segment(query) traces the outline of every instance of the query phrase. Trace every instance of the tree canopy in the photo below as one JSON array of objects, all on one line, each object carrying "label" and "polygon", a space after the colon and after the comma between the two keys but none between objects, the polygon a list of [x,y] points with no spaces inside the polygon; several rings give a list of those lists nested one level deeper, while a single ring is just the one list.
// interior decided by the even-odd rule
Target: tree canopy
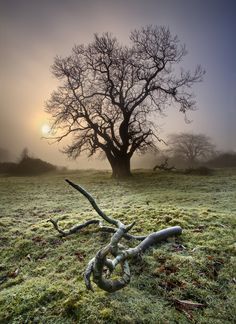
[{"label": "tree canopy", "polygon": [[87,45],[77,45],[72,50],[72,54],[64,58],[57,56],[52,67],[53,74],[61,83],[57,90],[53,92],[47,103],[46,110],[52,117],[52,128],[55,140],[60,141],[67,136],[71,136],[71,144],[65,147],[64,152],[69,156],[75,158],[85,151],[90,157],[99,151],[104,153],[111,165],[114,177],[130,176],[130,160],[135,152],[144,152],[149,148],[154,148],[160,138],[157,131],[156,118],[158,114],[162,113],[168,105],[175,105],[181,113],[194,109],[196,103],[190,88],[195,83],[201,81],[204,71],[198,65],[193,73],[176,68],[186,54],[186,47],[180,44],[178,37],[172,35],[167,27],[148,26],[131,32],[129,45],[121,45],[117,39],[107,32],[100,36],[95,34],[93,41]]},{"label": "tree canopy", "polygon": [[193,167],[200,160],[207,160],[214,152],[215,146],[211,141],[210,137],[203,134],[183,133],[177,134],[170,134],[168,143],[169,147],[167,151],[173,155],[173,156],[181,158],[187,163],[188,167]]}]

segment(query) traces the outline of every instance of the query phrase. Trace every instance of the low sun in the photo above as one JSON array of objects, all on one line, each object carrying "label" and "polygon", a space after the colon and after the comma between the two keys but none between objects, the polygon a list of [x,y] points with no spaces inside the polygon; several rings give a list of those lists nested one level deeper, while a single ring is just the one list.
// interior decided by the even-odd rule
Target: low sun
[{"label": "low sun", "polygon": [[46,123],[44,123],[41,127],[41,131],[43,135],[48,135],[49,134],[51,130],[50,126]]}]

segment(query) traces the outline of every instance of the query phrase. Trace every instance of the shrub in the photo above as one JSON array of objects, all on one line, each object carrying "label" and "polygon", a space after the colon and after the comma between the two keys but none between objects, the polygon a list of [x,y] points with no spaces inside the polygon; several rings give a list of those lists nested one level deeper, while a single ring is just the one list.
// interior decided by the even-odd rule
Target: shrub
[{"label": "shrub", "polygon": [[206,176],[211,175],[213,172],[213,170],[209,168],[204,166],[199,166],[201,167],[193,168],[189,168],[184,171],[185,174],[197,175],[201,175]]},{"label": "shrub", "polygon": [[37,158],[33,158],[26,156],[24,157],[23,157],[21,161],[11,170],[11,174],[16,175],[24,176],[31,175],[38,175],[43,173],[52,171],[56,171],[57,167],[49,163]]}]

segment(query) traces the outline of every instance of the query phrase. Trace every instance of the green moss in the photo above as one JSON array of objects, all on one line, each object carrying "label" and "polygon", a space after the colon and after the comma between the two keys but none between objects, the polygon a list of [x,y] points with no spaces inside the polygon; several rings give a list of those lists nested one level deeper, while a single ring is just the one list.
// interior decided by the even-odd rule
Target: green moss
[{"label": "green moss", "polygon": [[102,318],[107,319],[111,319],[112,317],[112,313],[113,313],[112,309],[108,308],[104,308],[99,311],[99,312]]},{"label": "green moss", "polygon": [[[0,285],[0,323],[7,323],[173,323],[188,323],[190,319],[197,323],[235,323],[235,283],[236,261],[235,257],[236,199],[236,170],[218,170],[211,176],[199,177],[174,173],[135,172],[133,178],[118,182],[110,177],[110,172],[69,172],[65,175],[56,175],[26,178],[0,178],[0,202],[2,217],[0,221],[0,253],[0,278],[5,276],[19,269],[19,275],[10,277]],[[184,230],[182,235],[152,248],[136,261],[130,262],[132,277],[130,285],[121,291],[111,294],[102,291],[93,284],[95,293],[86,292],[83,279],[84,270],[88,262],[100,248],[109,242],[110,234],[105,235],[98,232],[95,225],[72,236],[61,239],[46,219],[53,218],[60,218],[60,226],[66,228],[92,218],[98,218],[88,201],[64,182],[64,178],[68,178],[86,188],[96,199],[102,209],[109,215],[119,218],[125,223],[130,223],[135,220],[137,225],[131,230],[133,234],[146,234],[170,226],[181,225]],[[181,310],[176,305],[175,299],[190,300],[205,304],[203,309]],[[137,243],[122,241],[126,245],[132,247]],[[15,202],[9,206],[9,201]]]}]

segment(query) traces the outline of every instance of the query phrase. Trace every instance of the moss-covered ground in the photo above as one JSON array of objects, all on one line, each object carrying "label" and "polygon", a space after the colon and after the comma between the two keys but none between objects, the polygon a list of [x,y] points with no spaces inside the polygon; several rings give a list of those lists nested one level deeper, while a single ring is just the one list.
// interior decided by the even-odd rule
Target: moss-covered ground
[{"label": "moss-covered ground", "polygon": [[[168,323],[235,323],[235,292],[236,278],[235,255],[236,195],[236,170],[216,170],[212,176],[186,175],[175,173],[136,171],[131,179],[120,181],[111,179],[109,172],[82,171],[36,177],[0,177],[0,323]],[[63,178],[68,178],[84,187],[95,197],[100,208],[110,216],[121,219],[126,224],[136,220],[136,226],[131,230],[133,234],[150,233],[169,226],[180,225],[184,230],[181,237],[169,239],[166,243],[151,248],[142,258],[131,263],[132,280],[128,287],[111,295],[94,286],[95,293],[86,291],[83,279],[84,270],[88,262],[100,248],[109,242],[110,234],[99,233],[93,224],[79,233],[62,239],[47,221],[50,218],[61,219],[60,226],[67,228],[92,218],[98,218],[88,201],[65,182]],[[134,242],[123,242],[128,246],[134,246]]]}]

